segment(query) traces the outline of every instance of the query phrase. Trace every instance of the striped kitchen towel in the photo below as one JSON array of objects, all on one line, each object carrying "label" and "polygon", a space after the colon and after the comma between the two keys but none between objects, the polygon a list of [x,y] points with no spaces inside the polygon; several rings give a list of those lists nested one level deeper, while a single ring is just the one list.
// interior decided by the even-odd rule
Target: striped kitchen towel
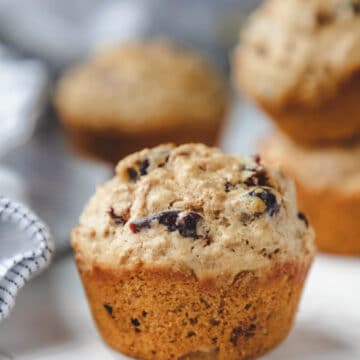
[{"label": "striped kitchen towel", "polygon": [[7,317],[14,305],[16,296],[18,292],[31,278],[42,270],[50,263],[54,250],[54,246],[47,226],[31,211],[22,205],[0,195],[0,321]]}]

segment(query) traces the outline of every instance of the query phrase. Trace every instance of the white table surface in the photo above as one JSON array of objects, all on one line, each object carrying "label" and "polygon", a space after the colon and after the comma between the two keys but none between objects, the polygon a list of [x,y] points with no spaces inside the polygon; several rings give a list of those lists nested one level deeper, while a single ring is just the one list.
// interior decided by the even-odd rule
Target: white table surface
[{"label": "white table surface", "polygon": [[[113,354],[102,342],[94,326],[71,255],[69,254],[57,260],[49,270],[36,279],[21,292],[17,300],[17,304],[11,317],[0,324],[0,351],[10,354],[13,359],[26,360],[70,360],[77,359],[96,360],[127,359],[122,356]],[[310,273],[299,310],[296,325],[287,340],[273,352],[265,357],[269,360],[295,359],[324,360],[349,360],[360,359],[360,259],[318,256]],[[260,118],[247,107],[236,109],[224,134],[223,148],[227,151],[251,153],[255,152],[254,139],[259,137],[266,127]]]}]

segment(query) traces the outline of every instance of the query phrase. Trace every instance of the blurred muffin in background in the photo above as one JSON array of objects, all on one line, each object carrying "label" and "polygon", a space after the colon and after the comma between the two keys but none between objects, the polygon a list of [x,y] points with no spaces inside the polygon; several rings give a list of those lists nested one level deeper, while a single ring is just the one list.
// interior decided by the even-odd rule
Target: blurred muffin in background
[{"label": "blurred muffin in background", "polygon": [[360,224],[359,220],[360,210],[360,144],[343,147],[332,147],[313,149],[299,146],[283,136],[277,135],[266,141],[262,149],[262,156],[264,161],[273,164],[279,165],[287,175],[293,177],[296,181],[299,206],[308,216],[316,234],[317,249],[326,252],[351,255],[360,255]]},{"label": "blurred muffin in background", "polygon": [[174,142],[179,144],[189,142],[201,142],[211,145],[216,143],[223,122],[226,116],[228,103],[226,87],[214,69],[197,53],[179,47],[168,41],[155,41],[151,42],[137,42],[113,46],[98,52],[86,63],[68,71],[58,83],[54,101],[61,120],[72,143],[81,151],[113,163],[129,153],[164,142]]},{"label": "blurred muffin in background", "polygon": [[255,12],[242,36],[242,44],[235,50],[234,67],[234,75],[236,84],[271,116],[275,123],[296,142],[305,145],[327,145],[344,141],[360,135],[360,1],[338,0],[269,0]]}]

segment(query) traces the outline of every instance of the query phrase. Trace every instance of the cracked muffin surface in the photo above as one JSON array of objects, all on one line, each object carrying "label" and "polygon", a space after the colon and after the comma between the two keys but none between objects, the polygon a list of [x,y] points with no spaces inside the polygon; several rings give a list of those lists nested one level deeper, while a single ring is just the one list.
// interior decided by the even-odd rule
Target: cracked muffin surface
[{"label": "cracked muffin surface", "polygon": [[313,233],[297,208],[293,184],[280,172],[273,168],[264,166],[258,156],[246,157],[225,155],[216,149],[197,144],[188,144],[177,147],[166,145],[144,150],[129,156],[118,164],[115,177],[107,183],[99,187],[95,195],[87,205],[73,234],[73,245],[84,269],[90,269],[94,264],[114,269],[127,268],[140,264],[166,266],[176,271],[193,272],[198,277],[225,274],[234,276],[243,270],[254,270],[270,266],[274,263],[302,260],[313,256]]}]

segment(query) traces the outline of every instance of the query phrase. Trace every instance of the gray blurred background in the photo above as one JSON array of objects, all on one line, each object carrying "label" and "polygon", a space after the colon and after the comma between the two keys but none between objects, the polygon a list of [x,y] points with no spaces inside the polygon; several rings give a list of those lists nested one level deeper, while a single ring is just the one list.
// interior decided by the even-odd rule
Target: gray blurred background
[{"label": "gray blurred background", "polygon": [[23,55],[34,56],[43,60],[54,69],[58,69],[84,56],[96,46],[110,41],[127,39],[135,37],[168,36],[192,45],[206,53],[222,67],[226,69],[227,61],[227,52],[236,42],[239,25],[247,14],[251,10],[261,1],[257,0],[177,0],[107,0],[103,1],[97,0],[0,0],[0,39]]},{"label": "gray blurred background", "polygon": [[[49,225],[54,235],[58,250],[69,249],[69,235],[85,203],[94,190],[96,185],[110,178],[113,170],[106,165],[76,156],[67,146],[51,105],[52,89],[57,77],[69,66],[84,59],[96,48],[105,44],[139,38],[168,37],[188,46],[193,47],[204,55],[229,79],[229,67],[231,51],[238,39],[239,29],[249,13],[261,1],[257,0],[177,0],[61,0],[0,0],[0,92],[2,99],[0,110],[3,125],[0,129],[0,192],[26,203],[40,214]],[[231,127],[226,138],[231,147],[221,144],[226,151],[251,151],[242,143],[246,150],[238,149],[237,129]],[[256,125],[251,124],[252,132]]]}]

